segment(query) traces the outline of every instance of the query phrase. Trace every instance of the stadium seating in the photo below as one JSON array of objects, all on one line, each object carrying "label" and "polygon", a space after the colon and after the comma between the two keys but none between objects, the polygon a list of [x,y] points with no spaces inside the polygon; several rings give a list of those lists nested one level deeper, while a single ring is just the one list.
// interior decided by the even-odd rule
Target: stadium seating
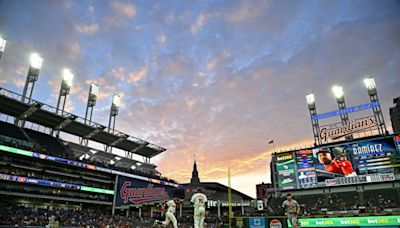
[{"label": "stadium seating", "polygon": [[[48,134],[32,130],[26,128],[22,129],[12,124],[6,122],[0,121],[0,143],[6,145],[28,150],[32,150],[46,154],[73,160],[80,160],[84,162],[98,166],[130,173],[134,174],[167,181],[177,183],[175,180],[169,179],[161,176],[157,170],[149,171],[150,170],[145,171],[133,170],[126,167],[120,167],[116,165],[112,165],[107,162],[98,160],[94,158],[79,158],[83,154],[88,153],[89,148],[77,144],[64,142],[66,145],[65,147],[62,141]],[[30,138],[29,140],[26,135]]]},{"label": "stadium seating", "polygon": [[64,157],[68,157],[65,147],[55,138],[50,135],[28,129],[24,129],[24,131],[28,134],[30,138],[40,144],[43,148],[45,153],[49,153],[56,156]]},{"label": "stadium seating", "polygon": [[0,135],[2,135],[26,141],[30,141],[29,140],[24,134],[20,128],[12,124],[5,122],[0,121]]}]

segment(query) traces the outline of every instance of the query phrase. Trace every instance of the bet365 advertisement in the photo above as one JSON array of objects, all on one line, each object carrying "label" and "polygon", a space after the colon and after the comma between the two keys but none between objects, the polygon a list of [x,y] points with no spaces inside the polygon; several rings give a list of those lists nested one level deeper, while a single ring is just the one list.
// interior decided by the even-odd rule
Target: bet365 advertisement
[{"label": "bet365 advertisement", "polygon": [[[385,138],[366,140],[343,144],[339,144],[326,147],[317,147],[310,150],[302,150],[281,154],[277,154],[276,164],[278,175],[278,187],[283,190],[287,189],[316,187],[318,182],[324,182],[328,186],[332,186],[373,182],[390,181],[394,179],[394,174],[400,173],[400,154],[398,148],[400,141],[400,137],[385,137]],[[295,177],[294,183],[290,180]]]},{"label": "bet365 advertisement", "polygon": [[278,186],[281,190],[286,190],[293,189],[297,188],[297,178],[295,164],[294,155],[291,151],[290,153],[283,153],[275,155],[276,163],[277,180]]}]

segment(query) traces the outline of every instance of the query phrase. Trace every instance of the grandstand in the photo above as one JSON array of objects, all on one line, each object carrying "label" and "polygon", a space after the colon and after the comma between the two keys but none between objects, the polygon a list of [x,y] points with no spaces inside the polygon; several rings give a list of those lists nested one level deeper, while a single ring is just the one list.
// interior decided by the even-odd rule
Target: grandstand
[{"label": "grandstand", "polygon": [[[146,204],[142,204],[131,210],[127,207],[114,210],[113,203],[115,199],[117,175],[160,185],[178,187],[178,183],[174,180],[162,177],[156,166],[150,162],[151,158],[165,151],[166,149],[118,131],[111,131],[107,128],[97,123],[86,124],[84,119],[70,113],[58,114],[55,108],[33,100],[22,102],[19,94],[0,88],[0,209],[0,225],[19,225],[40,226],[47,225],[50,214],[55,216],[60,225],[65,226],[94,225],[141,224],[145,226],[150,221],[139,218],[156,216],[159,211],[156,201]],[[92,148],[84,144],[82,140],[75,142],[66,139],[58,132],[63,132],[81,139],[90,140],[103,145],[107,150]],[[109,148],[116,148],[126,155],[112,153]],[[133,159],[134,155],[142,157],[143,161]],[[135,213],[141,215],[125,217]]]}]

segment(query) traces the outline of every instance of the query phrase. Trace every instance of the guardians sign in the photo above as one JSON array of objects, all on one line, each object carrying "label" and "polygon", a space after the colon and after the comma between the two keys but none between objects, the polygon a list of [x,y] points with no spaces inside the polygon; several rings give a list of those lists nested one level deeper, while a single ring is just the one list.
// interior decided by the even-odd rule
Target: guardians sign
[{"label": "guardians sign", "polygon": [[173,187],[155,184],[146,181],[119,176],[118,179],[118,183],[116,195],[116,202],[115,206],[119,207],[120,206],[134,205],[150,203],[156,202],[165,201],[173,197]]},{"label": "guardians sign", "polygon": [[328,127],[321,127],[319,134],[320,139],[324,143],[332,141],[336,141],[344,137],[349,136],[355,133],[364,131],[378,126],[378,123],[374,117],[368,117],[366,118],[349,121],[346,125],[342,126]]}]

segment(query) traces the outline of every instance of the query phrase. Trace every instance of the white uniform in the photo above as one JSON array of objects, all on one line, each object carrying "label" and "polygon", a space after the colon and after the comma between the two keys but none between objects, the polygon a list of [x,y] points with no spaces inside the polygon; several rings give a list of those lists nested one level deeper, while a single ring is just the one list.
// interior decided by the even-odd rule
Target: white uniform
[{"label": "white uniform", "polygon": [[196,193],[192,196],[191,201],[193,204],[194,202],[194,228],[202,228],[204,227],[205,213],[205,204],[207,201],[207,196],[202,193]]},{"label": "white uniform", "polygon": [[175,228],[177,228],[177,221],[175,215],[174,215],[176,211],[176,205],[174,201],[172,200],[171,200],[166,203],[166,204],[168,208],[165,217],[165,221],[161,224],[165,227],[167,227],[171,221],[174,227]]}]

